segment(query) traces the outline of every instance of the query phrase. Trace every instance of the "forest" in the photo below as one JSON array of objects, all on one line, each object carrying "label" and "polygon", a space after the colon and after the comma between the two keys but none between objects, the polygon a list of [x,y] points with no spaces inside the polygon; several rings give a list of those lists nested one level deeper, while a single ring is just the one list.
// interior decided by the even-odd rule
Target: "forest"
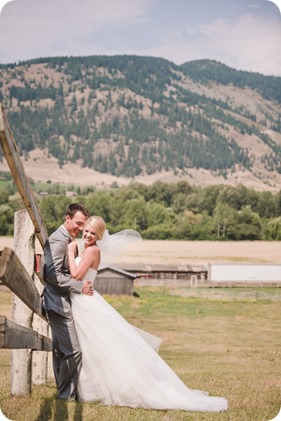
[{"label": "forest", "polygon": [[[239,168],[256,174],[255,166],[267,172],[281,173],[281,146],[274,136],[281,131],[280,105],[281,101],[281,78],[234,70],[220,63],[209,60],[194,61],[178,66],[171,62],[160,58],[131,56],[93,56],[89,57],[69,57],[45,58],[23,62],[13,65],[0,65],[0,99],[3,103],[21,155],[27,158],[34,149],[45,151],[49,157],[55,157],[62,168],[66,162],[78,163],[83,167],[92,168],[99,172],[117,176],[133,177],[142,174],[152,174],[162,171],[187,172],[191,168],[201,168],[225,177]],[[265,145],[258,156],[252,151],[261,144]],[[249,95],[253,104],[248,102]]]},{"label": "forest", "polygon": [[[235,241],[252,240],[281,240],[281,191],[274,193],[267,191],[257,191],[247,188],[241,184],[234,187],[223,185],[215,185],[204,187],[192,186],[184,181],[173,183],[156,182],[149,186],[133,182],[124,188],[114,185],[110,188],[98,189],[91,187],[84,188],[64,185],[57,183],[35,183],[31,180],[32,188],[34,192],[49,234],[57,228],[58,224],[63,222],[65,209],[70,202],[82,202],[89,210],[90,214],[100,215],[105,219],[109,232],[113,233],[126,228],[130,228],[139,231],[144,239],[179,240],[230,240]],[[12,181],[8,179],[5,184],[0,184],[0,236],[6,236],[13,235],[14,217],[14,212],[25,207]],[[72,191],[72,197],[68,197],[67,191]]]},{"label": "forest", "polygon": [[[49,181],[43,185],[31,180],[48,232],[52,232],[63,219],[65,208],[72,200],[84,203],[91,213],[103,216],[111,233],[127,228],[137,229],[145,239],[214,240],[281,240],[281,191],[276,190],[281,167],[281,145],[280,141],[281,123],[281,78],[261,75],[256,73],[238,71],[215,61],[202,60],[185,63],[180,66],[158,57],[120,56],[61,57],[44,58],[0,66],[0,100],[3,104],[21,158],[26,161],[34,150],[47,159],[54,157],[61,168],[68,162],[83,168],[91,168],[102,174],[109,174],[131,180],[127,187],[119,187],[117,183],[108,188],[68,186]],[[191,169],[202,169],[227,181],[228,176],[248,172],[268,189],[255,191],[237,182],[236,188],[226,184],[204,186],[190,185],[186,180],[170,183],[156,182],[148,186],[134,181],[138,176],[169,172],[175,175],[188,175]],[[14,212],[24,206],[9,175],[0,173],[0,236],[13,235]],[[68,190],[75,196],[68,197]],[[0,149],[0,161],[4,159]]]}]

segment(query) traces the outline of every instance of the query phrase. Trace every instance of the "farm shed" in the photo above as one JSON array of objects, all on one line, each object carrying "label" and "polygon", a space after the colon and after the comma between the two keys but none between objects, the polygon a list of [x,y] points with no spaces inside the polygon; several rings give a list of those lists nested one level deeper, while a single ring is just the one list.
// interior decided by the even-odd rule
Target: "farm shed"
[{"label": "farm shed", "polygon": [[122,264],[122,269],[134,272],[137,276],[138,280],[137,281],[138,285],[145,285],[161,283],[161,282],[165,284],[171,283],[174,285],[188,285],[195,286],[205,284],[207,279],[207,267],[203,265],[173,265],[151,264]]},{"label": "farm shed", "polygon": [[94,287],[100,294],[119,295],[132,295],[134,287],[134,281],[137,275],[133,274],[122,269],[116,266],[108,265],[98,270],[96,278]]},{"label": "farm shed", "polygon": [[281,264],[268,264],[246,263],[214,263],[208,265],[208,280],[209,284],[214,285],[216,284],[233,286],[250,285],[263,285],[270,286],[274,285],[281,286]]}]

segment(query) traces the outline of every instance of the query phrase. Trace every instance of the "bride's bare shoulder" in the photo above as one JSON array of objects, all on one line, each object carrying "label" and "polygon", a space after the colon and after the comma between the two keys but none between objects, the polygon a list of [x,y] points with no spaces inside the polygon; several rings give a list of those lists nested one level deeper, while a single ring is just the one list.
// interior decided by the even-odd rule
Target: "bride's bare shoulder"
[{"label": "bride's bare shoulder", "polygon": [[100,251],[99,247],[96,244],[89,246],[87,248],[86,247],[83,254],[87,255],[88,256],[96,257],[100,256]]}]

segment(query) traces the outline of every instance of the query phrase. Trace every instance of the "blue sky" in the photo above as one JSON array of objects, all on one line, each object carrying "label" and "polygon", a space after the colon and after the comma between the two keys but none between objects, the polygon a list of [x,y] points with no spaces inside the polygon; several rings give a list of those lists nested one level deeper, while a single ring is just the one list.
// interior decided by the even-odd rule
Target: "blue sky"
[{"label": "blue sky", "polygon": [[4,0],[0,0],[0,64],[9,63],[41,57],[58,56],[73,56],[131,54],[160,57],[165,58],[177,64],[199,59],[214,59],[236,69],[258,72],[263,74],[281,76],[281,13],[276,4],[267,0],[13,0],[3,6]]}]

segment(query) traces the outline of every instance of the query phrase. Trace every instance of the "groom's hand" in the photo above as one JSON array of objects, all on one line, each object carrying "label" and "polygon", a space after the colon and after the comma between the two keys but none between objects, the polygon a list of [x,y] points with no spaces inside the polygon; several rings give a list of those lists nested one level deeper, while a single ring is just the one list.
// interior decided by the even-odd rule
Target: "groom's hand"
[{"label": "groom's hand", "polygon": [[93,283],[92,281],[84,280],[83,283],[82,293],[86,295],[88,295],[92,296],[94,291],[93,290]]}]

